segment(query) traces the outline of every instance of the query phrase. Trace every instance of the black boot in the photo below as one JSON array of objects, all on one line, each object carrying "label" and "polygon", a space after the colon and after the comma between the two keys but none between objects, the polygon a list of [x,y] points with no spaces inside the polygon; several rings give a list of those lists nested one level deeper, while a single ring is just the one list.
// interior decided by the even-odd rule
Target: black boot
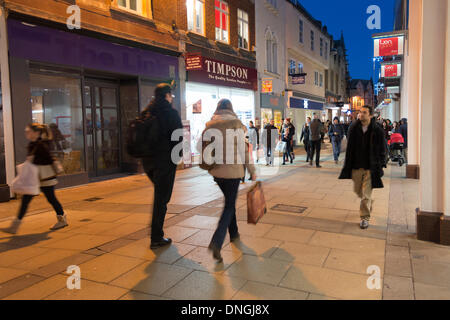
[{"label": "black boot", "polygon": [[172,241],[170,238],[162,238],[162,239],[158,241],[154,241],[152,240],[150,248],[153,249],[155,249],[169,245],[173,242]]}]

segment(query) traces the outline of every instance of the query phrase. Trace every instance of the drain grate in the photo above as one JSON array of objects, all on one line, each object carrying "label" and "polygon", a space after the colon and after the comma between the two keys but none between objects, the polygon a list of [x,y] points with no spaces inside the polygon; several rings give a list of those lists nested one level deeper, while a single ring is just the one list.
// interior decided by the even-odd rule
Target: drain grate
[{"label": "drain grate", "polygon": [[93,197],[95,198],[90,198],[83,200],[89,202],[94,202],[100,200],[104,199],[103,198]]},{"label": "drain grate", "polygon": [[271,208],[271,210],[277,211],[290,212],[295,213],[299,213],[299,214],[303,213],[309,208],[305,207],[288,205],[278,204]]}]

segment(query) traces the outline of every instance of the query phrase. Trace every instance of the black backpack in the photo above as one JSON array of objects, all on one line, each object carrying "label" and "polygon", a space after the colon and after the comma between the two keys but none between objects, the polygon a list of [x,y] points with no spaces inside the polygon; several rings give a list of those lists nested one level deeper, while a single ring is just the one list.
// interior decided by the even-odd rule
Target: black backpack
[{"label": "black backpack", "polygon": [[127,134],[127,151],[129,155],[135,158],[145,158],[154,156],[158,154],[159,147],[158,147],[161,142],[160,135],[160,126],[157,117],[148,112],[142,116],[137,118],[129,123]]}]

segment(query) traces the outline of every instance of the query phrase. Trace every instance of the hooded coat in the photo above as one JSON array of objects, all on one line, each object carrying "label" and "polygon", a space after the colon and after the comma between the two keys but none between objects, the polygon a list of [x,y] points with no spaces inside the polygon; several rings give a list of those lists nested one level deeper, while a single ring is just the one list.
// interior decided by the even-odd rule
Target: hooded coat
[{"label": "hooded coat", "polygon": [[[245,133],[246,127],[238,118],[234,112],[230,110],[221,110],[216,112],[210,121],[206,123],[206,127],[202,134],[203,138],[208,130],[213,129],[220,131],[222,138],[222,148],[220,148],[220,143],[215,145],[219,148],[214,149],[214,156],[216,160],[219,159],[219,163],[214,163],[212,167],[208,172],[215,178],[230,179],[240,179],[245,176],[244,167],[249,171],[251,175],[254,175],[256,171],[254,165],[250,163],[249,150],[248,145],[245,140]],[[227,129],[230,133],[235,132],[238,137],[229,142],[229,137],[227,137]],[[203,144],[199,143],[197,147],[203,154],[205,150]],[[228,163],[227,159],[232,159],[232,163]],[[210,131],[211,135],[215,136],[214,131]]]},{"label": "hooded coat", "polygon": [[[386,167],[386,146],[383,129],[379,126],[373,117],[369,125],[370,137],[369,136],[370,145],[368,149],[370,150],[369,159],[371,175],[372,188],[383,188],[384,186],[381,178],[384,176],[383,167]],[[346,155],[344,166],[338,179],[352,179],[352,175],[353,165],[352,161],[356,152],[360,152],[360,147],[357,142],[361,140],[361,136],[363,135],[362,124],[361,120],[357,120],[349,127]]]}]

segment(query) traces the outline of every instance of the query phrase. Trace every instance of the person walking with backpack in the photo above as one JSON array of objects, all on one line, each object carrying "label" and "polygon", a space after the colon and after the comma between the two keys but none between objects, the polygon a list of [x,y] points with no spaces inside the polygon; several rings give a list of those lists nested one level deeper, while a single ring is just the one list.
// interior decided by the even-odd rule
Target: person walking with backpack
[{"label": "person walking with backpack", "polygon": [[151,136],[147,137],[149,141],[158,141],[158,143],[150,146],[153,150],[153,154],[142,159],[144,169],[149,179],[154,185],[154,193],[153,210],[151,226],[151,249],[155,249],[172,244],[172,240],[164,237],[163,227],[165,218],[167,211],[167,207],[172,195],[177,166],[173,161],[171,156],[173,148],[181,141],[172,141],[172,135],[174,131],[183,128],[182,122],[179,113],[172,106],[173,99],[171,85],[163,83],[157,86],[155,90],[155,98],[151,101],[149,105],[142,113],[142,117],[154,117],[154,123],[150,125],[156,125],[157,131],[149,130]]},{"label": "person walking with backpack", "polygon": [[319,118],[318,114],[314,112],[314,119],[310,125],[309,128],[310,149],[310,153],[309,158],[311,167],[313,164],[314,154],[316,154],[316,166],[317,168],[321,168],[320,163],[320,156],[322,137],[321,135],[323,131],[323,125]]},{"label": "person walking with backpack", "polygon": [[303,127],[302,130],[302,132],[300,140],[301,141],[303,142],[307,157],[306,158],[306,162],[309,162],[310,150],[310,141],[309,137],[310,135],[309,127],[311,122],[311,118],[309,117],[307,117],[306,122]]},{"label": "person walking with backpack", "polygon": [[[62,207],[55,194],[55,186],[57,183],[57,173],[53,166],[55,161],[50,152],[52,136],[51,129],[44,124],[33,123],[27,126],[25,130],[26,139],[30,141],[27,147],[27,159],[37,166],[39,171],[40,188],[47,200],[53,207],[57,215],[57,223],[50,228],[52,230],[57,230],[68,226],[67,218]],[[25,194],[22,198],[20,208],[17,217],[8,228],[4,230],[6,233],[15,234],[17,233],[20,226],[34,195]]]},{"label": "person walking with backpack", "polygon": [[[206,127],[201,137],[208,132],[220,132],[223,140],[223,149],[215,150],[215,159],[220,163],[214,163],[207,167],[209,174],[213,176],[215,181],[223,193],[225,198],[225,205],[217,227],[212,238],[208,248],[213,254],[214,259],[222,262],[221,250],[227,231],[229,232],[231,242],[238,240],[240,236],[238,230],[236,214],[236,203],[240,181],[244,172],[244,168],[250,172],[252,181],[256,181],[256,171],[254,165],[250,163],[248,150],[245,146],[245,127],[234,112],[231,101],[222,98],[219,102],[216,110],[211,120],[206,123]],[[204,154],[206,151],[206,145],[202,144],[201,151],[204,158],[209,156]],[[231,131],[235,135],[227,135]],[[228,152],[234,152],[234,154],[228,154]],[[229,159],[233,160],[229,164]]]},{"label": "person walking with backpack", "polygon": [[361,229],[368,229],[371,213],[373,208],[372,191],[375,188],[384,188],[382,178],[384,174],[383,167],[386,167],[386,155],[384,131],[373,116],[373,107],[369,106],[363,106],[360,111],[360,120],[358,120],[349,128],[347,149],[346,154],[345,163],[341,173],[338,179],[352,179],[354,184],[354,191],[361,200],[360,207]]},{"label": "person walking with backpack", "polygon": [[335,117],[332,124],[329,125],[329,129],[328,134],[332,143],[334,159],[336,164],[338,164],[340,154],[341,150],[341,144],[344,137],[344,130],[340,122],[338,117]]}]

